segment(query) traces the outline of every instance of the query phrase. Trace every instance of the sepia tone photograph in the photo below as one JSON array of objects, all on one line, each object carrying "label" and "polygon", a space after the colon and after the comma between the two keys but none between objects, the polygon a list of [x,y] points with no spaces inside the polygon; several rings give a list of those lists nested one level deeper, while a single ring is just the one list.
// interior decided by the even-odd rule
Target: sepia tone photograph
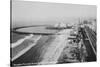
[{"label": "sepia tone photograph", "polygon": [[13,67],[33,66],[39,65],[43,65],[62,64],[76,63],[91,62],[96,62],[97,60],[97,9],[96,5],[85,5],[77,4],[59,3],[42,2],[34,1],[14,0],[10,0],[10,66]]}]

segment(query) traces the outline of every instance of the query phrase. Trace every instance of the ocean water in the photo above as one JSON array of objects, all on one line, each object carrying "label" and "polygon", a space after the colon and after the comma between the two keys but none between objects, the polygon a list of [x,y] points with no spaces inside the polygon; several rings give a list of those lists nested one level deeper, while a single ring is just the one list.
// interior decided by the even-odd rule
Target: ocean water
[{"label": "ocean water", "polygon": [[26,36],[28,35],[24,34],[19,34],[11,32],[10,37],[10,43],[13,43],[20,39],[25,37]]},{"label": "ocean water", "polygon": [[49,33],[47,34],[51,33],[55,33],[59,30],[55,30],[51,29],[53,30],[49,29],[45,29],[47,28],[44,26],[41,26],[37,27],[31,27],[21,28],[15,31],[21,32],[34,33]]},{"label": "ocean water", "polygon": [[[45,29],[45,27],[43,26],[39,26],[41,27],[31,27],[21,28],[15,31],[19,32],[23,32],[24,33],[24,32],[29,33],[41,33],[52,34],[53,32],[53,34],[58,32],[58,30],[53,30]],[[20,34],[12,32],[11,31],[10,38],[11,38],[10,43],[13,43],[20,39],[25,37],[26,36],[30,35],[31,34]],[[32,34],[35,36],[37,35]]]}]

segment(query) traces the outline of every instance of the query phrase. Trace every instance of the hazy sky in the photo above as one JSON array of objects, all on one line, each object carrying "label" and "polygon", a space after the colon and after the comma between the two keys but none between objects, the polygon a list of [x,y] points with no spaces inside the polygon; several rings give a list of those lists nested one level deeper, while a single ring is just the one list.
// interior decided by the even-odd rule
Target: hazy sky
[{"label": "hazy sky", "polygon": [[68,22],[68,20],[70,20],[72,18],[87,17],[96,17],[96,6],[92,5],[93,6],[89,5],[82,5],[66,4],[50,3],[39,2],[23,1],[13,1],[12,4],[12,19],[13,25],[25,25],[29,24],[27,25],[40,24],[54,24],[60,22]]}]

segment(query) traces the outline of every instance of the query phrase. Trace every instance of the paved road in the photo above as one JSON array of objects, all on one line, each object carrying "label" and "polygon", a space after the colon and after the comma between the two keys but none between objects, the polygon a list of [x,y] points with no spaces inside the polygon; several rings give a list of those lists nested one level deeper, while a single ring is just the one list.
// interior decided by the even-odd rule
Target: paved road
[{"label": "paved road", "polygon": [[93,30],[88,27],[85,27],[85,30],[88,36],[90,41],[91,41],[91,45],[94,47],[91,47],[95,50],[93,51],[96,52],[96,35]]},{"label": "paved road", "polygon": [[96,35],[87,27],[81,29],[82,32],[84,45],[86,46],[86,48],[88,55],[86,58],[87,61],[96,61]]}]

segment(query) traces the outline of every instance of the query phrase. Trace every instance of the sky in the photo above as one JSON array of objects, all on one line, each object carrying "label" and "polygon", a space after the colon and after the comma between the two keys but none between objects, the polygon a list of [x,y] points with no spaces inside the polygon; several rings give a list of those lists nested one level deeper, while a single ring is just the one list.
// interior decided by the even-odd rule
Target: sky
[{"label": "sky", "polygon": [[75,22],[71,20],[75,20],[79,18],[82,18],[86,17],[84,18],[92,17],[96,18],[96,14],[97,10],[96,12],[97,9],[95,5],[82,5],[68,4],[56,3],[52,3],[38,2],[32,1],[34,2],[30,1],[19,1],[13,0],[12,3],[12,25],[14,26],[18,26],[22,25],[20,26],[26,25],[24,26],[29,25],[35,25],[39,24],[39,25],[43,24],[41,25],[48,24],[54,24],[62,22],[65,23],[69,23],[67,22],[72,23],[73,23]]}]

